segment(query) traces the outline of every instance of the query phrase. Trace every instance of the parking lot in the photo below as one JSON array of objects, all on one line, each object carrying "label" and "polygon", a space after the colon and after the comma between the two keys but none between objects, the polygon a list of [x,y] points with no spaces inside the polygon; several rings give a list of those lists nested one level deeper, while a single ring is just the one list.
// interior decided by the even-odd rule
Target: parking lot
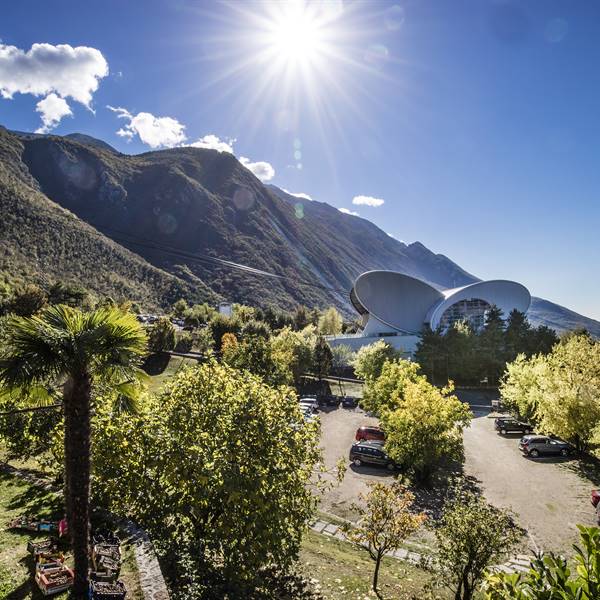
[{"label": "parking lot", "polygon": [[[542,458],[535,460],[523,457],[518,448],[519,435],[502,436],[496,433],[489,408],[483,408],[490,400],[462,393],[463,399],[471,402],[475,417],[464,435],[465,453],[464,474],[473,479],[488,501],[495,505],[510,508],[516,513],[520,524],[528,531],[527,547],[537,549],[567,551],[577,536],[576,523],[595,525],[595,513],[590,501],[591,488],[600,486],[594,484],[595,477],[583,475],[580,461],[576,459]],[[322,510],[350,519],[356,516],[350,507],[366,489],[369,481],[392,481],[392,475],[385,470],[365,466],[357,468],[348,463],[348,453],[358,426],[377,423],[376,419],[369,417],[359,409],[349,410],[340,408],[320,413],[322,428],[322,444],[326,464],[333,468],[338,458],[343,457],[348,465],[344,482],[323,494]]]},{"label": "parking lot", "polygon": [[519,522],[528,532],[532,546],[541,550],[567,550],[578,535],[576,524],[595,525],[595,512],[590,501],[591,490],[596,486],[593,481],[579,472],[579,461],[575,458],[548,458],[530,459],[523,456],[518,448],[519,435],[502,436],[495,432],[493,418],[488,418],[489,410],[473,408],[475,416],[470,427],[464,434],[465,454],[465,473],[475,478],[488,501],[494,505],[510,508],[518,515]]}]

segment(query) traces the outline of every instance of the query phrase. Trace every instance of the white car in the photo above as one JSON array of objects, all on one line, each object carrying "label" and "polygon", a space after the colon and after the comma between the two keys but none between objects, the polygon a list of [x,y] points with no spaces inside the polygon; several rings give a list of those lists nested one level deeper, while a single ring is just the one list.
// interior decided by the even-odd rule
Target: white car
[{"label": "white car", "polygon": [[313,413],[318,411],[318,403],[315,397],[302,397],[304,398],[300,398],[299,402],[301,407],[308,407]]}]

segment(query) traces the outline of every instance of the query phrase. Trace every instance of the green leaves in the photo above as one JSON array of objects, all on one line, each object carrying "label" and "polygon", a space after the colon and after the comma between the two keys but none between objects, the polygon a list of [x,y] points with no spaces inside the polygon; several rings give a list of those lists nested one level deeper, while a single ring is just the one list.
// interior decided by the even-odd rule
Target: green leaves
[{"label": "green leaves", "polygon": [[483,578],[486,568],[498,561],[513,549],[522,533],[515,527],[511,514],[486,503],[484,499],[471,492],[459,490],[455,490],[455,497],[447,502],[440,523],[434,528],[438,551],[433,566],[438,576],[439,583],[452,590],[456,598],[468,600]]},{"label": "green leaves", "polygon": [[525,417],[534,419],[539,425],[539,430],[557,435],[575,444],[578,450],[585,450],[589,444],[600,436],[600,344],[585,335],[573,335],[557,344],[548,356],[538,355],[528,359],[521,355],[507,367],[507,373],[501,385],[501,395],[506,404],[516,410]]},{"label": "green leaves", "polygon": [[366,409],[380,415],[381,423],[386,433],[386,451],[397,462],[415,473],[418,478],[426,481],[435,466],[442,458],[459,459],[462,455],[462,429],[469,425],[472,415],[467,405],[461,402],[452,394],[453,388],[449,387],[441,390],[429,384],[424,376],[419,374],[419,366],[415,363],[403,360],[385,362],[380,375],[377,379],[368,383],[363,403]]},{"label": "green leaves", "polygon": [[[181,370],[159,398],[147,400],[138,415],[98,413],[95,429],[95,486],[102,502],[123,513],[132,514],[157,535],[174,543],[189,543],[199,539],[198,553],[227,572],[233,580],[250,580],[259,568],[267,564],[289,565],[298,552],[301,536],[316,504],[316,495],[311,488],[315,467],[320,461],[317,424],[305,425],[294,394],[285,388],[273,389],[251,374],[211,361],[205,364]],[[119,481],[118,494],[114,492],[114,480]]]},{"label": "green leaves", "polygon": [[564,557],[551,553],[540,555],[533,560],[529,571],[524,574],[491,573],[487,575],[484,587],[485,595],[488,600],[594,600],[600,597],[600,530],[596,527],[586,527],[578,525],[582,547],[575,545],[575,570],[572,570]]}]

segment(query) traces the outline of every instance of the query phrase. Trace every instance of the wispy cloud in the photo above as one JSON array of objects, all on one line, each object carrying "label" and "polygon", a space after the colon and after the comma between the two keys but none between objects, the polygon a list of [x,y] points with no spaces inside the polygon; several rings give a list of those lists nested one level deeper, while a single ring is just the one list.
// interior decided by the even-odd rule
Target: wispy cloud
[{"label": "wispy cloud", "polygon": [[74,47],[66,44],[56,45],[41,43],[33,44],[28,51],[12,46],[0,43],[0,96],[5,99],[12,99],[15,94],[29,94],[35,96],[45,96],[44,100],[37,103],[36,109],[42,116],[43,126],[37,131],[45,133],[57,125],[63,117],[73,113],[65,99],[69,98],[91,110],[91,101],[101,79],[107,76],[109,72],[108,64],[101,52],[94,48],[82,46]]},{"label": "wispy cloud", "polygon": [[282,188],[284,192],[288,194],[299,198],[304,199],[311,201],[314,199],[309,195],[305,193],[299,192],[301,193],[296,193],[286,190],[288,189]]},{"label": "wispy cloud", "polygon": [[169,147],[173,147],[181,145],[186,139],[185,130],[185,126],[176,119],[169,117],[157,117],[150,113],[142,112],[133,115],[126,108],[107,106],[108,109],[116,113],[118,117],[128,121],[122,128],[117,131],[117,135],[130,140],[137,134],[141,141],[152,148]]},{"label": "wispy cloud", "polygon": [[338,210],[343,213],[346,214],[354,216],[360,216],[358,212],[349,210],[350,209],[344,208],[339,208]]},{"label": "wispy cloud", "polygon": [[378,207],[384,204],[385,201],[382,199],[370,196],[362,195],[358,195],[353,198],[352,203],[355,205],[364,205],[372,207]]}]

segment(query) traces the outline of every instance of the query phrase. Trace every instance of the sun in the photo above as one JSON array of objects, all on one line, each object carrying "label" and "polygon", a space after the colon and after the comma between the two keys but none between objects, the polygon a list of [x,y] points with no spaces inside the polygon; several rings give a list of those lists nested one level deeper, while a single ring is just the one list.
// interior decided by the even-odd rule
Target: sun
[{"label": "sun", "polygon": [[323,58],[325,50],[325,42],[323,28],[323,24],[301,4],[288,5],[287,9],[273,16],[268,28],[266,39],[267,50],[271,52],[274,57],[281,62],[291,66],[301,63],[306,65]]}]

